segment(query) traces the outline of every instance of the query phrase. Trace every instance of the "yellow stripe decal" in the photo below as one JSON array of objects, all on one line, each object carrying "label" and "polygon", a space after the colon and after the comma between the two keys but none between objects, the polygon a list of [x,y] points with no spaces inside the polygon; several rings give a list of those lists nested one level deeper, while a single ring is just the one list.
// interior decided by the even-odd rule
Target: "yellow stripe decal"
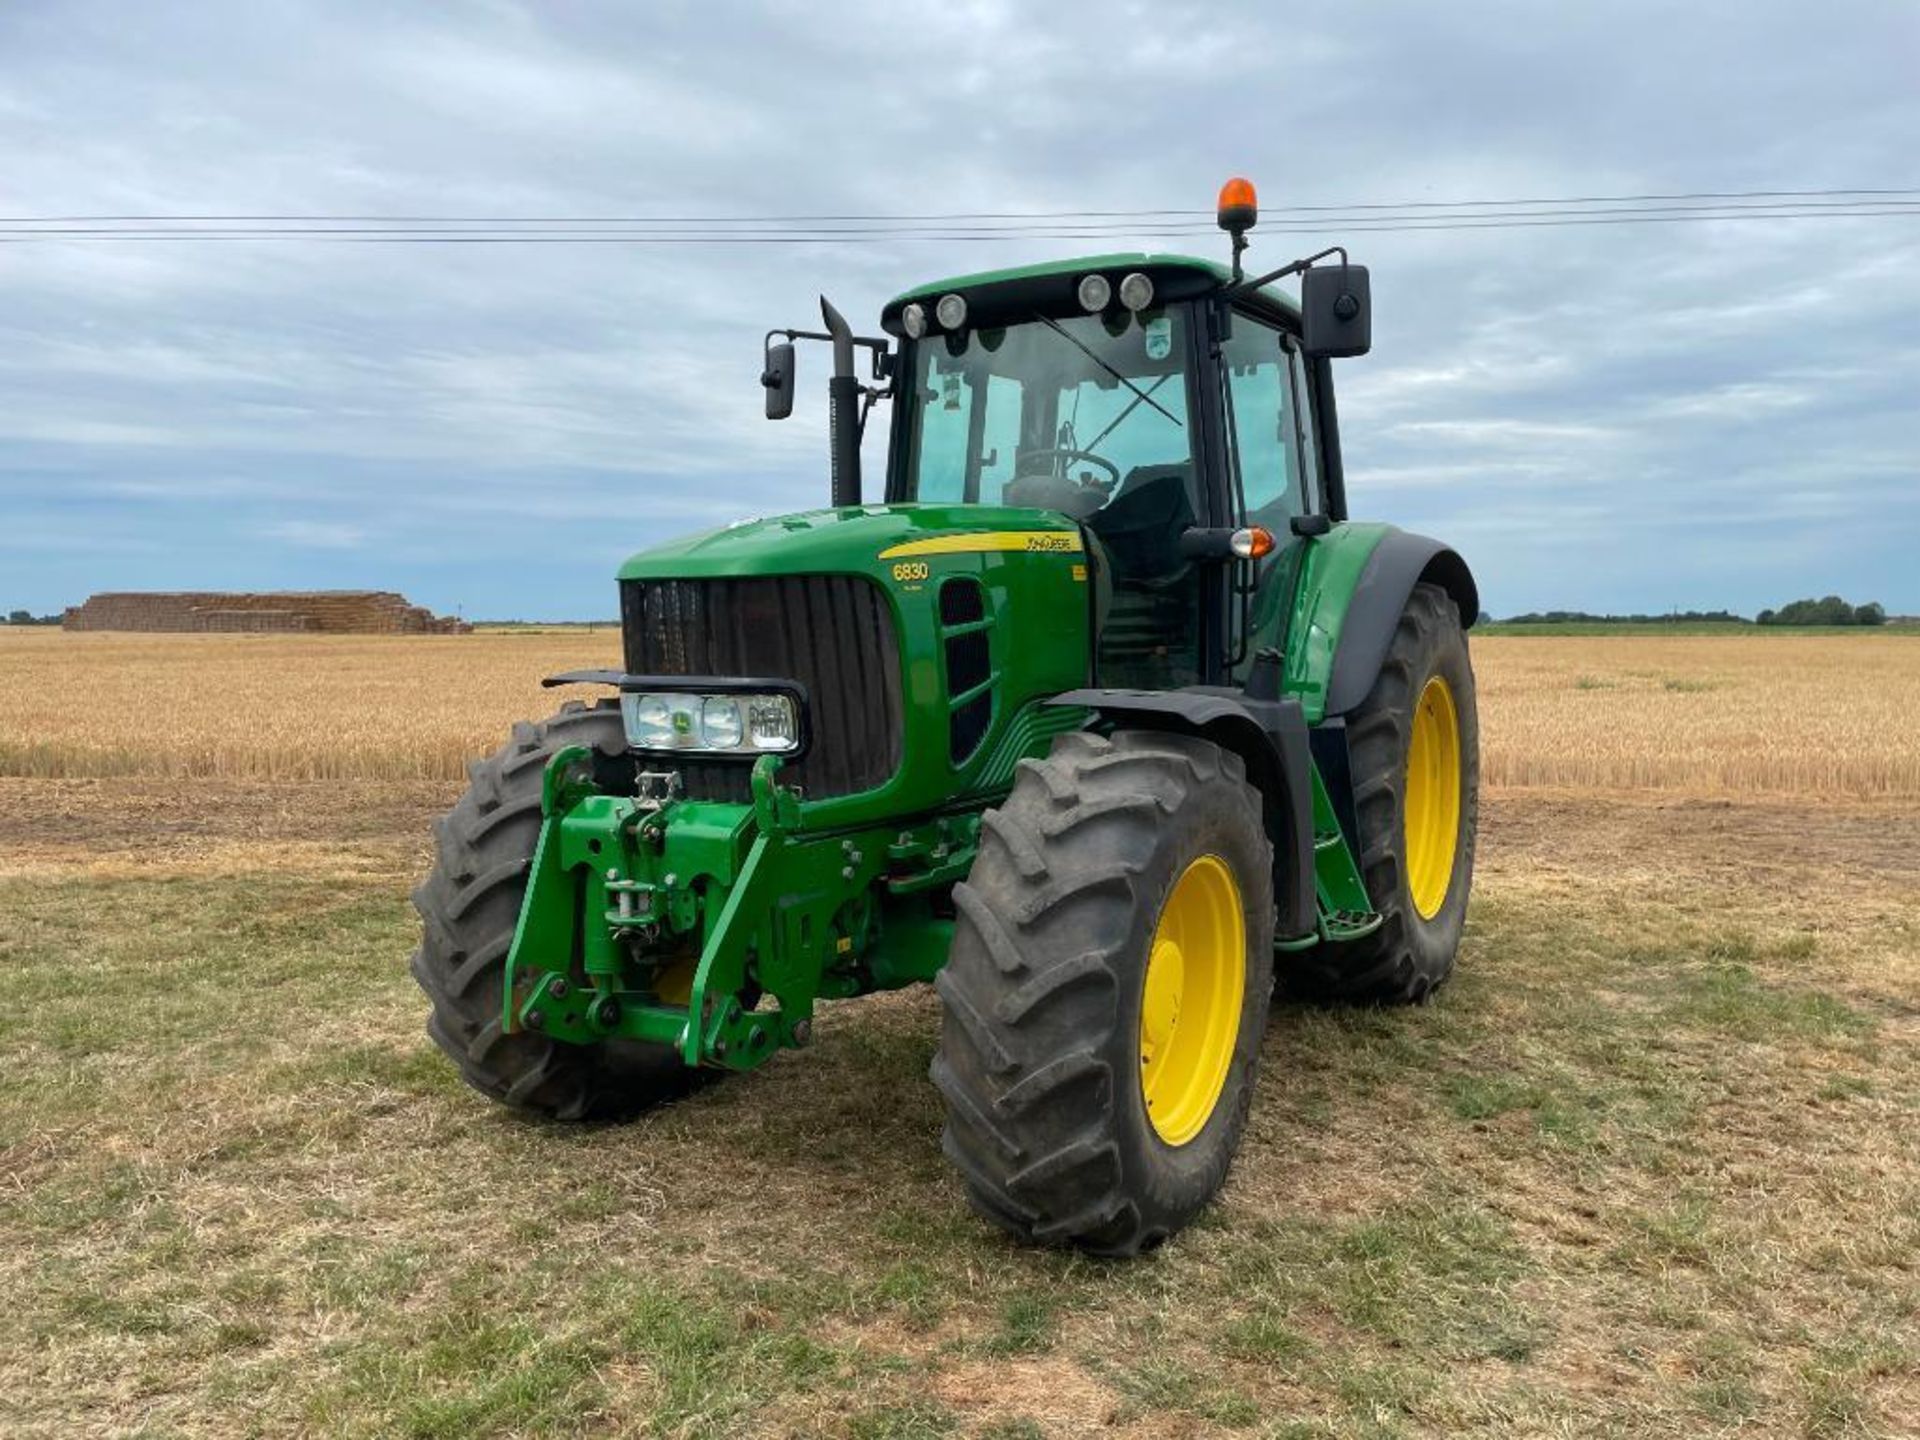
[{"label": "yellow stripe decal", "polygon": [[979,532],[941,536],[902,543],[881,551],[878,558],[884,560],[912,556],[1000,552],[1079,554],[1085,549],[1078,531],[1029,530],[1022,531]]}]

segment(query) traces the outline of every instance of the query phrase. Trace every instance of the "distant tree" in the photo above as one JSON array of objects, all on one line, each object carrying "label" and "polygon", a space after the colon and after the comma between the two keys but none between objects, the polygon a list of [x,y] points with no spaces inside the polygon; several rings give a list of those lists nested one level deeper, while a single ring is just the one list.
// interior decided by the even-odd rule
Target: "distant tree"
[{"label": "distant tree", "polygon": [[1756,618],[1756,625],[1771,625],[1776,623],[1776,612],[1770,608],[1761,610]]},{"label": "distant tree", "polygon": [[1884,608],[1877,601],[1856,607],[1836,595],[1829,595],[1816,599],[1809,598],[1792,601],[1775,611],[1763,612],[1757,623],[1784,626],[1846,627],[1883,625],[1886,620]]},{"label": "distant tree", "polygon": [[16,609],[9,612],[8,623],[12,625],[29,625],[35,623],[33,615],[29,611],[22,609]]}]

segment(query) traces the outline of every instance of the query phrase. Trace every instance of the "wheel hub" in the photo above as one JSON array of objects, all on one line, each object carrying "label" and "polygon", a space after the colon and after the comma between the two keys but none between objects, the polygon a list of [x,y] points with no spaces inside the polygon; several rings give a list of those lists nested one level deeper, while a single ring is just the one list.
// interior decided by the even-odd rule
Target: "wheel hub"
[{"label": "wheel hub", "polygon": [[1231,1066],[1239,1030],[1245,983],[1245,927],[1240,890],[1228,865],[1216,855],[1203,855],[1186,867],[1167,897],[1150,947],[1141,1000],[1139,1047],[1142,1092],[1150,1121],[1162,1141],[1175,1147],[1189,1142],[1204,1129],[1216,1107]]},{"label": "wheel hub", "polygon": [[1457,709],[1451,687],[1438,673],[1426,681],[1414,709],[1408,753],[1405,792],[1405,855],[1408,893],[1420,918],[1431,921],[1442,908],[1449,890],[1458,846],[1462,787],[1462,753]]}]

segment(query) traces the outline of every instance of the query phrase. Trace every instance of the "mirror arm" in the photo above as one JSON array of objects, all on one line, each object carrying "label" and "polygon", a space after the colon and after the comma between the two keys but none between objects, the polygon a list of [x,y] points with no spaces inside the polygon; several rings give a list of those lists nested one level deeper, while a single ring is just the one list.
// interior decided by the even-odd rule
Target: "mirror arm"
[{"label": "mirror arm", "polygon": [[[776,336],[791,341],[802,339],[831,342],[837,337],[828,332],[813,332],[794,329],[777,328],[768,331],[763,344],[770,344]],[[885,338],[849,336],[852,346],[869,348],[878,355],[888,353],[890,349],[890,342]]]},{"label": "mirror arm", "polygon": [[1231,299],[1306,270],[1319,260],[1338,254],[1344,267],[1350,263],[1346,247],[1335,245],[1309,256],[1298,259],[1269,273],[1228,286],[1222,293],[1222,298]]}]

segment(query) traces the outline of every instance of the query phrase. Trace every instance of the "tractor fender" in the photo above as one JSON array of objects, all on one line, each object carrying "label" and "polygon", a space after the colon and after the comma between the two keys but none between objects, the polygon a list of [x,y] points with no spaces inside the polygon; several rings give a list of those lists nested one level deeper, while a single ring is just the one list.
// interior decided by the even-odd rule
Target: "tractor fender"
[{"label": "tractor fender", "polygon": [[1361,703],[1372,688],[1415,585],[1424,581],[1442,586],[1458,607],[1463,627],[1472,627],[1479,614],[1477,585],[1464,560],[1452,548],[1432,538],[1390,528],[1374,548],[1349,599],[1335,651],[1325,707],[1327,717],[1344,714]]},{"label": "tractor fender", "polygon": [[1242,757],[1249,780],[1262,794],[1267,832],[1273,841],[1277,936],[1290,938],[1314,932],[1317,912],[1313,851],[1311,763],[1308,728],[1300,702],[1294,699],[1258,700],[1232,688],[1192,687],[1168,691],[1086,688],[1055,695],[1047,704],[1081,707],[1092,712],[1093,720],[1125,728],[1152,729],[1199,735]]}]

